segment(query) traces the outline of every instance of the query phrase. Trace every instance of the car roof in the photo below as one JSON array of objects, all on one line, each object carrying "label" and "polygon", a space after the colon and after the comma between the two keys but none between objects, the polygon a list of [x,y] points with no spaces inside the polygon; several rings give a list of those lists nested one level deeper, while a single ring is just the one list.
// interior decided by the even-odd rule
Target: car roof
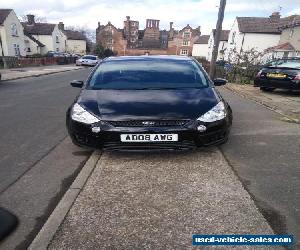
[{"label": "car roof", "polygon": [[147,55],[143,56],[125,56],[109,57],[104,60],[105,61],[137,61],[135,60],[148,61],[164,60],[173,61],[182,61],[193,60],[189,57],[187,56],[183,56],[165,55]]}]

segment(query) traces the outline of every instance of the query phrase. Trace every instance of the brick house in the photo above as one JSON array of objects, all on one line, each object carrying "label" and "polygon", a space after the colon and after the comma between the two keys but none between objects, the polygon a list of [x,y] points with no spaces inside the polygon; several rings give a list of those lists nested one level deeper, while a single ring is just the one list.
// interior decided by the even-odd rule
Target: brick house
[{"label": "brick house", "polygon": [[173,22],[170,22],[170,27],[168,31],[159,29],[159,24],[160,20],[152,19],[146,19],[146,26],[144,30],[139,30],[139,21],[131,20],[128,15],[125,20],[123,29],[119,29],[117,28],[109,22],[105,25],[98,24],[96,31],[96,38],[97,44],[101,44],[103,47],[111,49],[119,55],[143,55],[147,54],[160,55],[165,55],[169,54],[176,55],[191,55],[194,42],[198,39],[201,34],[200,29],[200,25],[198,28],[194,29],[189,25],[178,31],[173,28]]}]

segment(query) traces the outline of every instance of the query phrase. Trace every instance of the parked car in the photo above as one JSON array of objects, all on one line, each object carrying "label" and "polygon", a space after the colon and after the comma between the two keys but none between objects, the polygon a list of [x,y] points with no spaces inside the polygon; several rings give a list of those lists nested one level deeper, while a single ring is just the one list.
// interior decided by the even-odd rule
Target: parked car
[{"label": "parked car", "polygon": [[190,149],[199,146],[205,146],[214,145],[226,142],[232,122],[232,112],[230,107],[213,85],[224,85],[227,80],[219,79],[211,80],[198,62],[192,58],[179,56],[139,56],[125,57],[111,57],[103,60],[90,75],[86,82],[75,80],[71,82],[71,86],[83,88],[76,100],[67,111],[66,121],[69,134],[76,145],[111,150],[145,150],[150,149],[157,150]]},{"label": "parked car", "polygon": [[48,57],[64,57],[64,53],[60,52],[50,51],[48,51],[46,55]]},{"label": "parked car", "polygon": [[92,55],[86,55],[82,57],[81,58],[76,60],[76,65],[79,66],[93,66],[97,65],[97,64],[99,60],[100,59],[96,56]]},{"label": "parked car", "polygon": [[300,58],[286,58],[282,59],[276,60],[267,64],[259,71],[254,80],[254,87],[260,87],[261,90],[266,91],[271,91],[277,88],[282,89],[296,90],[300,90]]}]

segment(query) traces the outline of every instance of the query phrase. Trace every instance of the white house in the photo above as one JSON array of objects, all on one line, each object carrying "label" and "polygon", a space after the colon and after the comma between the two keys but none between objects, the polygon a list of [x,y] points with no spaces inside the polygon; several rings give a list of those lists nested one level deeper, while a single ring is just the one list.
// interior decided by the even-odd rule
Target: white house
[{"label": "white house", "polygon": [[86,38],[83,33],[78,31],[72,30],[66,30],[64,27],[64,26],[63,22],[59,22],[58,27],[63,33],[65,37],[65,51],[69,53],[82,55],[86,54]]},{"label": "white house", "polygon": [[[224,58],[224,53],[227,47],[228,40],[228,36],[230,31],[228,30],[222,30],[221,32],[219,45],[218,49],[218,53],[217,60],[223,60]],[[212,57],[213,47],[214,45],[215,29],[213,29],[210,35],[208,42],[208,50],[207,59],[210,61]]]},{"label": "white house", "polygon": [[39,42],[40,44],[37,44],[35,40],[29,39],[27,41],[27,51],[31,50],[31,48],[36,47],[37,45],[41,46],[39,50],[41,54],[46,54],[48,51],[65,52],[66,37],[62,31],[58,28],[58,24],[44,23],[36,23],[33,15],[27,15],[28,21],[21,24],[23,25],[25,34],[29,35]]},{"label": "white house", "polygon": [[294,15],[290,17],[291,21],[288,23],[280,27],[281,33],[279,43],[278,45],[271,47],[265,50],[263,61],[267,61],[285,57],[296,57],[300,56],[300,15]]},{"label": "white house", "polygon": [[289,17],[281,18],[279,12],[274,12],[271,16],[267,18],[263,17],[236,17],[236,18],[230,31],[228,40],[228,44],[227,48],[225,52],[225,59],[230,61],[234,60],[234,55],[233,51],[239,53],[242,51],[247,51],[253,49],[259,52],[264,52],[268,48],[278,45],[280,38],[281,31],[279,27],[291,21],[291,16]]},{"label": "white house", "polygon": [[24,41],[24,33],[23,28],[20,22],[15,13],[12,9],[0,9],[0,56],[24,56],[26,55],[26,51]]},{"label": "white house", "polygon": [[208,53],[208,41],[210,36],[208,35],[201,35],[196,41],[193,45],[192,56],[197,57],[199,57],[207,59]]}]

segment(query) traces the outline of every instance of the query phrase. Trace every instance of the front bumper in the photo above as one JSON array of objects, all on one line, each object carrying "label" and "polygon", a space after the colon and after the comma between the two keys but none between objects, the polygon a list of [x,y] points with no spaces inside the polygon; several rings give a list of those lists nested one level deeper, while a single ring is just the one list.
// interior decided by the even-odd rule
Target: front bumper
[{"label": "front bumper", "polygon": [[296,81],[288,79],[275,79],[259,78],[255,78],[254,83],[254,87],[258,87],[273,88],[285,89],[294,90],[300,90],[300,81]]},{"label": "front bumper", "polygon": [[[115,127],[106,122],[99,122],[99,124],[87,125],[72,120],[68,114],[67,119],[67,125],[68,131],[73,141],[76,145],[99,149],[112,150],[171,150],[185,150],[203,146],[207,146],[221,144],[227,140],[231,125],[232,119],[231,115],[229,115],[223,120],[208,124],[196,122],[189,122],[186,126],[162,127]],[[128,134],[150,133],[148,134],[178,134],[178,141],[174,142],[121,142],[120,135],[125,133]],[[197,130],[197,126],[202,124],[208,128],[205,132],[200,132]],[[92,126],[98,126],[102,129],[99,133],[92,133]]]}]

